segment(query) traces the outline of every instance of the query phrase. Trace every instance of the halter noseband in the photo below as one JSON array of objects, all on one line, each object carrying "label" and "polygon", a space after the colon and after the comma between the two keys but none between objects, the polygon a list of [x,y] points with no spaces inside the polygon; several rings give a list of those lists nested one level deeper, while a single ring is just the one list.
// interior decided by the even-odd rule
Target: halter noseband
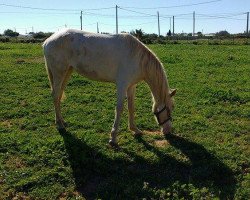
[{"label": "halter noseband", "polygon": [[167,121],[171,121],[172,119],[173,118],[169,115],[171,114],[169,114],[168,118],[161,122],[160,123],[160,119],[159,115],[165,110],[169,113],[170,113],[168,109],[167,110],[166,104],[160,111],[156,112],[153,113],[157,116],[156,117],[159,125],[160,126],[167,122]]}]

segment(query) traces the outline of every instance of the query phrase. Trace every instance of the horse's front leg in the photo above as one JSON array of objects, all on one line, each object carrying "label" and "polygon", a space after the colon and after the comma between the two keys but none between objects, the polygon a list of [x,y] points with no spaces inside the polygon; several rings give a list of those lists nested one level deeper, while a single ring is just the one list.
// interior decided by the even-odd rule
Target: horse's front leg
[{"label": "horse's front leg", "polygon": [[126,87],[123,85],[117,85],[117,103],[115,113],[115,117],[113,126],[111,132],[111,137],[109,141],[109,144],[113,146],[116,146],[117,144],[117,135],[118,129],[120,122],[121,116],[123,111],[125,96],[126,98]]},{"label": "horse's front leg", "polygon": [[129,129],[135,133],[137,135],[141,135],[142,133],[142,131],[138,129],[135,123],[135,116],[134,118],[135,111],[134,102],[135,96],[135,92],[136,86],[134,85],[130,87],[129,87],[127,91],[128,103],[129,119]]}]

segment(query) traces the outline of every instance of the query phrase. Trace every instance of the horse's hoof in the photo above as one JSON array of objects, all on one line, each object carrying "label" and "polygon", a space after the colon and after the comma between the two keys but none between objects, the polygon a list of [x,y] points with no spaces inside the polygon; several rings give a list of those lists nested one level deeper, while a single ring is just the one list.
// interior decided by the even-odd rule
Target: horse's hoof
[{"label": "horse's hoof", "polygon": [[135,135],[142,135],[143,133],[140,129],[136,128],[130,128],[130,129],[134,134]]},{"label": "horse's hoof", "polygon": [[111,147],[118,148],[118,146],[119,148],[118,143],[114,142],[111,140],[109,140],[109,144]]},{"label": "horse's hoof", "polygon": [[143,134],[144,133],[140,130],[136,131],[134,133],[135,136],[142,136]]}]

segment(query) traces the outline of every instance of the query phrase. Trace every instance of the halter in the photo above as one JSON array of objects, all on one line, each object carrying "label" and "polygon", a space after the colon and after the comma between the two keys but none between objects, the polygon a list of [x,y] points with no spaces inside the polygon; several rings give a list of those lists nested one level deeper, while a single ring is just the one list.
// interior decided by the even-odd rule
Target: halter
[{"label": "halter", "polygon": [[158,112],[154,112],[154,113],[156,116],[159,126],[160,126],[167,122],[167,121],[171,121],[172,120],[172,116],[171,118],[170,114],[169,115],[167,119],[166,119],[162,122],[160,122],[160,117],[159,116],[162,112],[166,110],[169,114],[170,113],[166,106],[165,104],[164,108],[163,108],[159,111]]}]

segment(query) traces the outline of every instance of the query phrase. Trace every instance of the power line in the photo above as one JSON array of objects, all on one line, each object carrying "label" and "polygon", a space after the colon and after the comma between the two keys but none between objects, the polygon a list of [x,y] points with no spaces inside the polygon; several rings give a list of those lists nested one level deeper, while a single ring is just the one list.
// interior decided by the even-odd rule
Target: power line
[{"label": "power line", "polygon": [[[19,11],[14,12],[10,11],[5,11],[7,12],[0,12],[2,14],[26,14],[24,15],[31,14],[37,14],[41,15],[39,14],[54,15],[65,15],[65,13],[49,12],[28,12],[30,13],[24,12],[17,12]],[[75,13],[71,12],[73,13],[66,13],[68,15],[79,15],[79,13],[73,12]]]},{"label": "power line", "polygon": [[155,7],[124,7],[122,8],[126,8],[141,9],[160,9],[171,8],[184,7],[193,6],[212,3],[218,2],[223,0],[211,0],[213,1],[199,2],[201,3],[186,4],[171,6]]},{"label": "power line", "polygon": [[[162,18],[168,19],[173,17],[173,33],[174,31],[174,19],[179,20],[192,20],[192,13],[183,13],[172,15],[168,12],[169,15],[160,15],[152,14],[153,9],[158,9],[179,7],[192,6],[204,4],[213,3],[221,1],[221,0],[206,1],[198,3],[178,5],[175,6],[161,7],[142,8],[136,7],[122,7],[118,6],[114,7],[108,7],[89,9],[65,9],[33,7],[8,4],[4,4],[0,3],[0,6],[14,7],[16,8],[38,10],[33,12],[11,12],[6,11],[0,12],[0,14],[34,14],[34,17],[41,17],[43,13],[43,15],[50,17],[52,16],[56,18],[58,14],[59,15],[65,15],[66,18],[68,14],[69,15],[79,15],[79,11],[83,11],[84,15],[84,21],[89,16],[95,18],[95,23],[87,24],[83,26],[96,25],[96,20],[97,22],[99,18],[102,21],[106,20],[102,18],[116,18],[115,12],[115,7],[117,13],[119,10],[128,11],[127,16],[124,12],[120,12],[126,15],[119,15],[119,19],[121,18],[125,18],[130,20],[135,19],[140,22],[145,20],[149,21],[155,17],[155,21],[136,24],[118,24],[122,27],[129,26],[127,27],[137,26],[145,24],[156,24],[158,16],[158,28],[159,26],[159,21]],[[205,14],[196,14],[195,19],[200,20],[214,20],[218,19],[239,20],[245,20],[240,17],[236,17],[247,14],[246,12],[239,12],[237,13],[227,13]],[[107,24],[99,22],[99,24],[114,27],[114,24]],[[147,12],[142,12],[138,9],[152,9]],[[167,20],[162,20],[163,24]],[[70,25],[73,26],[80,26],[78,25]],[[99,10],[107,10],[105,11],[101,11]],[[110,11],[109,9],[114,9]],[[60,26],[59,28],[65,26]],[[92,20],[88,22],[92,22]],[[135,9],[128,9],[133,8]]]},{"label": "power line", "polygon": [[[216,20],[217,18],[217,20],[222,18],[223,17],[211,18],[207,17],[209,18],[203,17],[205,18],[198,18],[196,19],[203,20]],[[236,20],[244,21],[246,19],[232,18],[224,18],[222,19]]]},{"label": "power line", "polygon": [[[182,14],[173,15],[176,17],[181,16],[191,15],[190,16],[194,13],[184,13]],[[172,15],[161,15],[160,17],[164,18],[168,18],[174,16]]]},{"label": "power line", "polygon": [[223,16],[227,17],[236,16],[244,15],[247,13],[245,12],[241,12],[239,13],[222,13],[208,14],[202,14],[205,15],[210,15],[219,16]]},{"label": "power line", "polygon": [[[118,17],[121,18],[142,18],[157,17],[157,15],[150,14],[148,13],[138,12],[133,10],[125,9],[121,7],[119,7],[120,9],[131,12],[136,13],[141,15],[122,15]],[[246,12],[241,12],[239,13],[225,13],[207,14],[199,14],[197,15],[202,15],[208,17],[214,17],[230,19],[229,17],[238,16],[246,14]],[[21,12],[3,11],[5,12],[0,12],[0,13],[5,14],[33,14],[38,15],[42,14],[49,15],[66,15],[64,14],[66,13],[58,12],[28,12],[30,13],[25,12]],[[115,17],[115,15],[107,14],[96,13],[90,12],[84,12],[84,15],[95,16],[106,17],[111,18]],[[178,16],[192,15],[192,13],[182,13],[184,14],[179,14],[175,15],[174,16],[179,19],[186,19],[184,18],[179,18]],[[67,12],[66,14],[69,15],[79,15],[79,13],[77,12],[70,12],[72,13]],[[160,18],[168,18],[174,15],[162,15],[161,14]],[[233,19],[235,18],[230,18]]]},{"label": "power line", "polygon": [[124,10],[126,11],[135,13],[143,15],[156,17],[158,15],[154,15],[146,13],[136,11],[128,9],[122,7],[118,7],[119,9]]},{"label": "power line", "polygon": [[[22,14],[29,15],[27,14],[36,15],[51,15],[49,16],[58,15],[79,15],[79,13],[77,12],[68,13],[52,12],[28,12],[30,13],[24,12],[17,12],[7,11],[5,12],[0,12],[0,14]],[[98,16],[108,18],[113,18],[116,16],[114,15],[108,14],[104,14],[88,12],[84,12],[84,15],[98,17]],[[118,17],[121,18],[136,18],[134,19],[143,18],[150,18],[153,16],[147,16],[131,15],[122,15]],[[153,17],[155,17],[154,15]]]},{"label": "power line", "polygon": [[228,14],[221,14],[217,13],[219,14],[198,14],[198,15],[210,17],[228,17],[239,16],[247,13],[233,14],[234,13]]},{"label": "power line", "polygon": [[47,8],[34,7],[26,6],[15,5],[11,4],[7,4],[1,3],[0,6],[12,7],[19,8],[27,9],[38,10],[56,11],[73,11],[88,10],[103,10],[112,9],[116,7],[108,7],[98,8],[78,9],[66,9],[62,8],[64,9]]},{"label": "power line", "polygon": [[239,20],[243,20],[245,19],[240,19],[231,17],[223,16],[210,15],[202,14],[196,14],[202,17],[203,16],[205,17],[203,18],[217,19],[222,19],[220,18],[225,19],[232,19]]},{"label": "power line", "polygon": [[91,16],[96,16],[109,17],[113,17],[111,18],[115,17],[115,15],[107,14],[96,13],[88,12],[84,12],[85,15],[91,15],[89,16],[93,15]]}]

